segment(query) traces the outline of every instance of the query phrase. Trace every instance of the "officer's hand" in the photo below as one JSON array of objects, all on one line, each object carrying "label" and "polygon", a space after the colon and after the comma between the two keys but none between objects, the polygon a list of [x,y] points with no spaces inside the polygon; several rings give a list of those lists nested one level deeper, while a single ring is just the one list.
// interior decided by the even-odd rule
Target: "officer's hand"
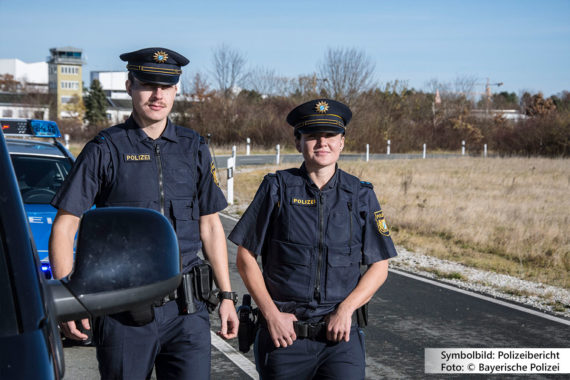
[{"label": "officer's hand", "polygon": [[233,301],[225,299],[221,301],[219,309],[219,315],[221,323],[221,329],[216,333],[224,339],[231,339],[237,337],[239,325],[239,321]]},{"label": "officer's hand", "polygon": [[266,319],[270,335],[274,344],[276,348],[291,346],[296,339],[296,336],[293,325],[293,322],[298,320],[294,314],[278,312],[274,315]]},{"label": "officer's hand", "polygon": [[[69,321],[67,322],[60,323],[60,328],[64,335],[68,338],[76,340],[87,340],[89,336],[79,331],[75,322],[76,321]],[[81,323],[84,329],[90,330],[89,319],[81,319]]]},{"label": "officer's hand", "polygon": [[339,342],[343,340],[348,342],[350,338],[350,334],[352,319],[352,311],[341,309],[340,307],[332,313],[327,316],[326,320],[327,324],[327,333],[326,331],[327,340],[335,342]]}]

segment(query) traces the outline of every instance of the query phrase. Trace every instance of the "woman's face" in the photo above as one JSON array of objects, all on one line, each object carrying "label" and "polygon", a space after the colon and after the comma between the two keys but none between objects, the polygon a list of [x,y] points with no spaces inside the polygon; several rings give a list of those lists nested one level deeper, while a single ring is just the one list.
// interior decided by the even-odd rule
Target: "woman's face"
[{"label": "woman's face", "polygon": [[314,133],[301,134],[301,138],[296,140],[296,146],[298,151],[303,154],[306,165],[308,169],[317,169],[327,167],[331,165],[335,165],[339,158],[341,152],[344,146],[344,137],[342,134],[329,132],[316,132]]}]

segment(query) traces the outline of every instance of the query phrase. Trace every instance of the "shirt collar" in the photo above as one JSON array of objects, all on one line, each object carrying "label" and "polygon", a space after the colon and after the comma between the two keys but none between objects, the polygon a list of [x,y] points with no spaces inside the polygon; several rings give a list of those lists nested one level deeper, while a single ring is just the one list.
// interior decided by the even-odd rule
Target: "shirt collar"
[{"label": "shirt collar", "polygon": [[[125,123],[127,132],[127,136],[132,144],[140,143],[146,139],[150,139],[148,135],[142,130],[131,115]],[[176,133],[176,129],[173,123],[167,118],[167,124],[165,129],[159,138],[169,140],[174,142],[178,142],[178,137]]]},{"label": "shirt collar", "polygon": [[[335,164],[335,171],[333,175],[326,185],[321,189],[323,191],[334,188],[337,184],[338,180],[338,174],[339,170],[338,168],[338,164]],[[303,177],[307,182],[310,186],[315,186],[313,187],[318,188],[308,174],[306,167],[305,162],[303,162],[300,168],[300,172],[302,173]]]}]

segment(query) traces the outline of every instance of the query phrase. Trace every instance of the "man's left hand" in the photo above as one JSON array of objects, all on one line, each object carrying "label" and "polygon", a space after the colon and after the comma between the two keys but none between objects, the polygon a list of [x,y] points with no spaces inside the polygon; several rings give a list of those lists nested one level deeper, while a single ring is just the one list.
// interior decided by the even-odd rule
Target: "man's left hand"
[{"label": "man's left hand", "polygon": [[327,325],[327,333],[326,331],[327,340],[335,342],[339,342],[343,340],[348,342],[350,338],[350,334],[352,319],[352,312],[349,310],[345,310],[340,307],[332,313],[328,315],[326,319]]},{"label": "man's left hand", "polygon": [[232,339],[236,337],[238,333],[239,321],[233,301],[228,299],[222,300],[218,310],[221,323],[221,327],[217,334],[225,339]]}]

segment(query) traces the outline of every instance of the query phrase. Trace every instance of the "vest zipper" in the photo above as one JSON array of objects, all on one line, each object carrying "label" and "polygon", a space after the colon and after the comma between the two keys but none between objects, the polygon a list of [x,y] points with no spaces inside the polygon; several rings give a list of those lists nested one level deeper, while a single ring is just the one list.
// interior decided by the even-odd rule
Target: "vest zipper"
[{"label": "vest zipper", "polygon": [[349,240],[348,238],[349,251],[351,254],[352,239],[353,233],[353,229],[352,210],[352,202],[348,202],[349,219],[350,231]]},{"label": "vest zipper", "polygon": [[314,297],[319,303],[321,298],[320,293],[321,271],[322,262],[323,258],[324,242],[324,201],[323,194],[319,192],[319,205],[318,203],[319,211],[319,236],[318,253],[317,266],[316,279],[314,291]]},{"label": "vest zipper", "polygon": [[155,154],[157,158],[158,178],[159,189],[160,197],[160,211],[164,216],[164,197],[163,176],[161,158],[160,150],[159,145],[155,145]]}]

